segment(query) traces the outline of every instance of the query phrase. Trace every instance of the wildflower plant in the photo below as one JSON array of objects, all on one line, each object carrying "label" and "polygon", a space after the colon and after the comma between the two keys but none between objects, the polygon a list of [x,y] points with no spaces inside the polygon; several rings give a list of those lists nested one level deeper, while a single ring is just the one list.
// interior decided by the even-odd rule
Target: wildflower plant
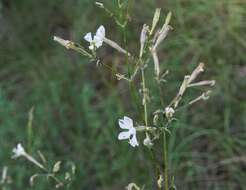
[{"label": "wildflower plant", "polygon": [[[166,86],[166,77],[170,72],[167,70],[161,70],[159,58],[158,54],[160,49],[160,46],[165,40],[173,28],[170,24],[172,14],[169,12],[166,17],[164,23],[160,24],[161,9],[157,8],[154,14],[153,19],[151,24],[144,24],[141,31],[139,31],[139,50],[136,52],[129,52],[126,44],[124,48],[116,42],[110,39],[107,33],[107,29],[101,24],[94,35],[90,32],[80,37],[89,43],[87,48],[78,43],[55,36],[53,39],[67,49],[72,49],[79,53],[93,62],[100,63],[101,61],[97,54],[97,49],[102,47],[104,43],[119,52],[125,55],[125,61],[129,63],[128,66],[131,67],[130,74],[117,72],[113,73],[118,80],[127,83],[138,83],[136,86],[140,87],[139,92],[139,99],[142,105],[142,117],[136,118],[128,117],[131,113],[127,113],[118,120],[119,133],[117,139],[123,142],[128,141],[130,148],[137,149],[140,145],[146,147],[151,155],[155,157],[157,153],[153,147],[162,147],[162,157],[163,163],[153,162],[156,172],[155,180],[157,189],[163,189],[168,190],[175,187],[174,176],[170,175],[170,169],[168,158],[168,151],[167,140],[172,136],[172,124],[177,120],[176,113],[185,106],[189,106],[199,101],[207,100],[210,96],[211,90],[205,90],[201,95],[190,100],[188,104],[184,104],[182,100],[188,90],[191,90],[195,87],[214,86],[215,80],[207,80],[197,81],[198,77],[205,69],[205,64],[201,63],[189,74],[185,75],[176,94],[173,98],[170,97],[170,103],[167,99],[164,104],[162,93],[164,82]],[[128,17],[129,11],[129,1],[122,2],[119,0],[118,5],[119,11],[126,14],[119,14],[122,16],[117,16],[114,12],[110,10],[102,3],[96,2],[97,6],[105,11],[115,21],[116,25],[120,27],[124,33],[129,21]],[[151,90],[147,85],[146,80],[146,71],[152,67],[154,71],[153,75],[153,80],[160,92],[159,97],[161,104],[154,109],[149,106],[151,103]],[[46,172],[46,174],[58,182],[57,185],[64,183],[56,180],[54,169],[51,174],[48,169],[28,154],[19,143],[13,151],[15,158],[22,156]],[[131,182],[126,189],[144,189]],[[111,67],[105,63],[100,64],[109,68]],[[144,134],[144,139],[141,139],[140,133]],[[126,42],[126,35],[124,35],[124,42]],[[139,76],[140,80],[136,80]],[[136,121],[140,121],[138,124]]]}]

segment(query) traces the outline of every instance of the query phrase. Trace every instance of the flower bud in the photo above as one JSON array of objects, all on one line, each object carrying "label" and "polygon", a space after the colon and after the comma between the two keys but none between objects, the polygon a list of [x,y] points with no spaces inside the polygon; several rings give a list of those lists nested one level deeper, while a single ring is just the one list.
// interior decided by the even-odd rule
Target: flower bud
[{"label": "flower bud", "polygon": [[158,78],[159,78],[160,72],[160,66],[158,56],[156,52],[157,51],[152,51],[152,55],[154,63],[154,67],[155,73],[157,77]]},{"label": "flower bud", "polygon": [[152,23],[152,27],[150,32],[150,36],[152,34],[156,26],[159,21],[161,9],[159,8],[158,7],[155,11],[155,12]]},{"label": "flower bud", "polygon": [[95,6],[96,5],[100,8],[104,8],[104,4],[100,2],[95,2]]},{"label": "flower bud", "polygon": [[104,42],[113,48],[120,52],[129,56],[131,56],[131,54],[124,49],[115,42],[105,37],[103,39]]},{"label": "flower bud", "polygon": [[171,29],[174,29],[169,25],[171,18],[172,15],[171,12],[169,12],[165,20],[165,22],[163,26],[159,32],[158,32],[157,36],[158,36],[154,45],[153,50],[156,50],[160,44],[166,37],[168,33]]},{"label": "flower bud", "polygon": [[200,63],[192,73],[190,76],[189,81],[188,79],[188,84],[189,84],[194,81],[199,74],[204,71],[204,63]]},{"label": "flower bud", "polygon": [[188,87],[203,86],[205,85],[214,86],[216,82],[214,81],[216,80],[205,80],[203,81],[202,81],[194,83],[189,84]]},{"label": "flower bud", "polygon": [[148,26],[145,24],[144,24],[141,32],[140,39],[140,58],[141,58],[143,54],[144,46],[148,36],[147,35],[148,29],[149,31],[149,26]]},{"label": "flower bud", "polygon": [[68,40],[65,40],[59,37],[55,36],[54,35],[53,40],[59,43],[63,46],[67,48],[67,49],[71,49],[70,48],[72,42]]}]

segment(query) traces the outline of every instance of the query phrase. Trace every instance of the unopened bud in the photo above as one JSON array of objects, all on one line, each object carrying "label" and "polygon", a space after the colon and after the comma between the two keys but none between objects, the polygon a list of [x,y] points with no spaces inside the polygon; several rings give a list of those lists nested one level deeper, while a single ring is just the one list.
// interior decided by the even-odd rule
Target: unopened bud
[{"label": "unopened bud", "polygon": [[202,86],[207,85],[214,86],[216,82],[214,81],[216,80],[204,80],[206,81],[202,81],[195,83],[189,84],[188,87]]},{"label": "unopened bud", "polygon": [[158,31],[158,36],[153,48],[155,51],[159,45],[166,37],[168,33],[172,28],[169,24],[171,19],[171,14],[172,16],[171,12],[169,12],[165,20],[165,22],[163,26],[159,32]]},{"label": "unopened bud", "polygon": [[155,73],[158,79],[159,79],[160,72],[160,68],[158,56],[156,52],[157,51],[152,51],[152,55],[154,63],[154,67]]},{"label": "unopened bud", "polygon": [[156,41],[153,48],[155,51],[157,48],[166,37],[168,33],[172,28],[170,25],[164,25],[164,28],[160,31]]},{"label": "unopened bud", "polygon": [[70,49],[70,47],[72,43],[71,41],[62,39],[62,38],[55,36],[54,35],[53,40],[59,43],[63,46],[67,48],[68,49]]},{"label": "unopened bud", "polygon": [[132,55],[124,49],[115,42],[105,37],[104,37],[103,41],[110,46],[120,52],[129,56]]},{"label": "unopened bud", "polygon": [[145,25],[147,24],[144,24],[141,32],[140,39],[140,59],[142,57],[145,43],[147,39],[147,33],[149,29],[149,26]]},{"label": "unopened bud", "polygon": [[100,8],[104,8],[104,7],[103,3],[99,2],[95,2],[95,6],[96,5]]},{"label": "unopened bud", "polygon": [[173,13],[169,12],[165,20],[165,25],[168,25],[169,24],[171,20],[172,14]]},{"label": "unopened bud", "polygon": [[150,36],[152,34],[155,29],[156,26],[159,21],[161,9],[159,8],[158,7],[155,11],[155,12],[152,23],[152,27],[150,32]]},{"label": "unopened bud", "polygon": [[196,78],[200,73],[204,71],[204,63],[200,63],[192,73],[190,76],[189,81],[188,79],[188,84],[189,84],[196,79]]}]

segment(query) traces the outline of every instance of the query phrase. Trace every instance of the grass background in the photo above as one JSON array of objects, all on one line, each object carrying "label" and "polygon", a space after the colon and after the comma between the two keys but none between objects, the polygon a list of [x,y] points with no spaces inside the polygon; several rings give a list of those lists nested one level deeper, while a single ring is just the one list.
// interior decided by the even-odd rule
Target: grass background
[{"label": "grass background", "polygon": [[[108,37],[123,44],[123,35],[112,20],[90,0],[73,0],[69,1],[55,0],[32,1],[2,0],[0,4],[0,156],[0,168],[7,165],[13,182],[6,188],[10,189],[53,189],[51,182],[39,179],[33,188],[28,185],[29,176],[39,171],[21,159],[16,161],[10,159],[12,149],[19,141],[26,145],[31,142],[30,152],[36,155],[36,150],[41,150],[51,164],[58,160],[62,160],[64,164],[73,161],[77,168],[76,177],[70,189],[105,190],[123,189],[125,185],[133,181],[139,184],[145,184],[146,189],[153,189],[153,173],[151,163],[145,148],[133,149],[126,143],[117,141],[118,128],[117,120],[124,115],[136,116],[139,102],[135,103],[125,82],[119,82],[104,68],[96,66],[72,51],[68,51],[52,41],[52,36],[56,35],[83,43],[82,38],[87,31],[94,31],[101,24],[106,25]],[[137,54],[139,32],[144,22],[151,23],[155,7],[161,7],[164,13],[173,11],[172,25],[174,29],[160,50],[161,68],[169,70],[168,83],[164,85],[166,103],[174,96],[185,74],[190,73],[200,60],[205,62],[207,70],[205,77],[215,79],[217,83],[211,99],[204,103],[199,103],[177,114],[180,119],[172,128],[172,136],[169,140],[170,163],[175,180],[178,189],[223,190],[246,190],[246,166],[245,162],[246,138],[245,128],[246,120],[245,81],[246,71],[245,60],[246,41],[245,28],[246,8],[243,0],[157,0],[153,1],[143,0],[134,2],[131,22],[127,31],[128,48]],[[106,46],[99,51],[104,63],[113,65],[121,70],[125,60]],[[28,138],[27,131],[28,111],[34,106],[33,136]],[[116,1],[105,1],[106,5],[117,12]],[[194,94],[189,94],[184,101],[189,101]],[[154,100],[152,105],[159,105]],[[152,86],[150,79],[147,85]]]}]

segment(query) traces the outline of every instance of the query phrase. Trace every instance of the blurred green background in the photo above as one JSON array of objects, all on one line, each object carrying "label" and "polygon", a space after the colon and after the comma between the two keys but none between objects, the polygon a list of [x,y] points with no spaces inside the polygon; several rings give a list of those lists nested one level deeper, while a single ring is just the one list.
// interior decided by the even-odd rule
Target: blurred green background
[{"label": "blurred green background", "polygon": [[[29,177],[39,170],[23,160],[11,160],[11,150],[19,141],[26,147],[28,143],[27,126],[29,109],[34,106],[33,136],[29,138],[31,145],[28,151],[37,157],[36,151],[40,149],[52,165],[59,159],[65,163],[74,162],[77,168],[76,177],[70,189],[105,190],[114,190],[123,189],[129,182],[135,182],[140,185],[145,185],[146,189],[154,189],[153,172],[149,157],[144,146],[134,150],[125,142],[118,142],[117,137],[119,131],[117,121],[125,115],[135,118],[140,102],[136,103],[125,81],[117,81],[109,71],[90,62],[76,53],[65,49],[51,39],[55,35],[83,43],[83,35],[89,31],[95,31],[100,24],[105,25],[108,37],[124,45],[122,31],[103,10],[97,8],[92,0],[11,0],[0,0],[0,7],[0,169],[8,165],[12,183],[8,185],[8,189],[53,189],[53,183],[38,179],[34,187],[29,187]],[[137,54],[139,33],[144,22],[150,24],[156,7],[162,7],[162,22],[169,9],[173,14],[171,24],[174,29],[163,44],[160,52],[161,66],[163,70],[168,69],[170,73],[167,78],[168,82],[164,85],[166,102],[170,101],[177,91],[184,75],[190,73],[200,61],[206,62],[206,72],[202,77],[216,80],[217,84],[209,101],[199,103],[178,113],[179,120],[173,127],[169,145],[171,172],[175,177],[175,182],[178,189],[221,190],[246,190],[246,116],[245,86],[246,68],[246,4],[244,0],[143,0],[133,2],[133,10],[127,32],[128,49]],[[123,72],[124,58],[109,47],[105,46],[98,51],[105,64],[114,65],[118,70]],[[101,1],[118,14],[117,1]],[[187,94],[185,101],[189,101],[195,94]],[[158,158],[161,163],[161,150]],[[153,91],[153,96],[159,96]],[[140,117],[137,122],[142,122]]]}]

